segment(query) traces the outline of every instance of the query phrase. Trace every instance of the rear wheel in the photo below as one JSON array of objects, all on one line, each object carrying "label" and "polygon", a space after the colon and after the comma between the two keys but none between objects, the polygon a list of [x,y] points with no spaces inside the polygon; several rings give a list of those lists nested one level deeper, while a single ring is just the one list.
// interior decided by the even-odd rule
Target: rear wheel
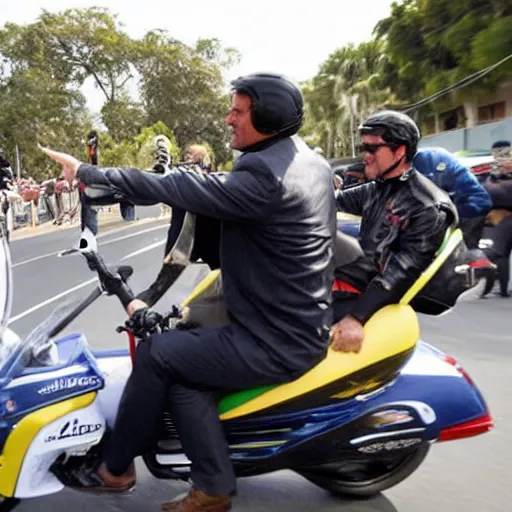
[{"label": "rear wheel", "polygon": [[429,451],[430,445],[426,444],[414,451],[395,459],[384,461],[364,461],[351,464],[340,464],[339,470],[333,467],[325,468],[314,468],[301,470],[297,472],[314,484],[335,494],[339,495],[363,497],[371,497],[401,482],[413,473],[423,461]]},{"label": "rear wheel", "polygon": [[0,512],[10,512],[12,511],[20,504],[21,500],[15,498],[1,497],[0,498]]}]

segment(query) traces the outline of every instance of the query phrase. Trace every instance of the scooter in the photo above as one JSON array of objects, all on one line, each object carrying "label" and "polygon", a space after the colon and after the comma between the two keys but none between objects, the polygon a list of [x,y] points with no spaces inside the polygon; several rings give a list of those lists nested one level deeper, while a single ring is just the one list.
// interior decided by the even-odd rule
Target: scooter
[{"label": "scooter", "polygon": [[[229,443],[232,461],[238,478],[287,469],[292,470],[324,489],[343,495],[369,497],[401,482],[419,467],[434,444],[483,434],[493,428],[493,421],[484,399],[474,382],[454,358],[419,339],[419,323],[410,301],[428,282],[459,244],[462,237],[460,230],[452,230],[436,259],[398,304],[388,306],[377,312],[365,326],[365,341],[359,354],[338,353],[329,348],[326,358],[302,377],[290,383],[239,391],[220,398],[218,409]],[[80,302],[61,306],[22,340],[6,327],[2,333],[0,360],[0,511],[13,510],[21,500],[56,493],[68,486],[75,488],[90,486],[93,469],[97,466],[106,432],[113,427],[120,397],[136,356],[136,339],[125,324],[118,331],[128,330],[129,346],[126,350],[92,352],[83,333],[58,336],[67,325],[108,290],[113,279],[120,283],[124,294],[132,292],[127,283],[132,271],[131,267],[107,268],[98,251],[95,238],[86,227],[77,250],[97,273],[99,281],[95,289]],[[162,410],[161,436],[152,451],[141,456],[143,461],[155,478],[189,480],[191,463],[184,453],[170,414]],[[209,273],[186,300],[164,317],[160,329],[186,328],[196,305],[222,300],[221,273],[217,270]],[[8,294],[2,305],[8,316],[12,283],[8,245],[1,236],[0,275],[6,279]]]}]

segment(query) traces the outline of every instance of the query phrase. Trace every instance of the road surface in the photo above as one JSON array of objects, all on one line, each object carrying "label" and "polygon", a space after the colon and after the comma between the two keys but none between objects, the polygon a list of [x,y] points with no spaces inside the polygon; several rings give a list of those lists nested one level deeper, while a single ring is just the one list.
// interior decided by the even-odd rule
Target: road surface
[{"label": "road surface", "polygon": [[[338,499],[290,472],[285,472],[239,480],[239,492],[233,510],[257,512],[272,510],[282,512],[319,511],[368,512],[446,512],[460,510],[467,512],[512,512],[512,492],[509,485],[512,466],[512,300],[494,297],[473,303],[459,305],[455,311],[443,318],[422,318],[422,337],[458,359],[483,391],[496,422],[496,429],[489,434],[464,441],[434,445],[425,463],[405,482],[375,498],[367,501]],[[76,241],[77,231],[73,229],[12,242],[15,294],[10,327],[20,334],[26,334],[61,301],[81,297],[92,289],[93,283],[86,283],[94,277],[80,255],[57,257],[56,253],[71,246]],[[135,491],[129,495],[116,497],[93,497],[67,490],[57,495],[23,503],[18,512],[66,512],[71,509],[77,512],[122,511],[133,512],[159,510],[159,504],[188,489],[186,483],[157,481],[138,464],[139,481]],[[136,270],[131,282],[133,290],[139,290],[150,283],[159,269],[167,227],[164,221],[151,221],[99,235],[100,251],[108,263],[115,264],[123,257]],[[115,334],[115,327],[125,319],[121,306],[114,298],[102,297],[69,327],[66,331],[84,331],[91,346],[99,349],[125,346],[125,335]],[[185,296],[205,270],[200,267],[190,270],[174,291],[161,301],[162,309]]]}]

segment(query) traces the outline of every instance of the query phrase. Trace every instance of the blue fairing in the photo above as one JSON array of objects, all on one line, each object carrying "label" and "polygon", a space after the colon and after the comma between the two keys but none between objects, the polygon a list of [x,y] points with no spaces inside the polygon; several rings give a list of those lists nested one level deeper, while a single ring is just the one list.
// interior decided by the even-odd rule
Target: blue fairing
[{"label": "blue fairing", "polygon": [[[443,429],[480,417],[488,411],[485,401],[477,389],[464,378],[456,368],[442,359],[444,355],[420,341],[410,360],[393,382],[380,390],[348,400],[342,400],[324,407],[274,416],[232,420],[225,422],[233,460],[243,463],[281,454],[296,453],[296,449],[303,449],[299,445],[309,446],[309,442],[315,442],[313,453],[308,454],[309,459],[318,455],[319,460],[327,460],[331,454],[333,439],[339,444],[338,449],[348,457],[354,450],[354,437],[362,439],[390,435],[404,429],[419,442],[429,442],[437,440]],[[390,410],[407,411],[411,419],[403,425],[392,424],[368,429],[368,419],[376,413]],[[253,446],[244,446],[249,440]],[[353,434],[347,435],[352,430]]]},{"label": "blue fairing", "polygon": [[[1,370],[2,385],[0,389],[0,452],[9,433],[22,418],[33,411],[75,396],[84,394],[101,389],[104,385],[104,380],[93,355],[88,348],[85,337],[80,334],[72,334],[56,341],[59,358],[59,364],[50,366],[27,367],[23,365],[24,358],[15,357]],[[11,404],[10,411],[7,407],[7,403]]]},{"label": "blue fairing", "polygon": [[359,238],[360,221],[344,219],[338,219],[337,226],[339,231],[340,231],[355,238]]}]

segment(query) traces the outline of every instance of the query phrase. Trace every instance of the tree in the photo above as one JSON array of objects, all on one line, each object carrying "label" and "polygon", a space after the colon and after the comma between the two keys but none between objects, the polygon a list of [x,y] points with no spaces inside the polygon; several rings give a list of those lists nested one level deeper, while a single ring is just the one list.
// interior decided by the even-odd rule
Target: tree
[{"label": "tree", "polygon": [[201,39],[196,48],[192,48],[172,39],[163,31],[147,33],[139,48],[139,54],[136,65],[141,77],[141,91],[149,122],[163,121],[175,134],[178,145],[183,148],[189,144],[205,142],[209,143],[220,161],[231,159],[228,147],[228,130],[223,121],[229,107],[229,97],[224,93],[221,66],[215,59],[218,52],[216,44]]},{"label": "tree", "polygon": [[314,79],[303,86],[306,103],[307,120],[302,132],[309,140],[322,147],[327,158],[343,154],[354,154],[355,150],[356,128],[360,121],[370,113],[393,99],[390,89],[383,85],[385,66],[387,62],[383,49],[383,44],[378,41],[368,41],[357,46],[349,45],[335,51],[321,66],[320,71]]},{"label": "tree", "polygon": [[132,137],[116,142],[108,132],[101,132],[99,136],[100,140],[100,161],[102,165],[144,169],[151,169],[155,160],[155,151],[154,138],[158,135],[165,135],[170,140],[170,151],[171,161],[175,163],[180,160],[180,150],[176,143],[173,133],[161,121],[151,126],[142,128],[139,133]]},{"label": "tree", "polygon": [[[206,143],[210,145],[218,162],[229,161],[232,157],[228,144],[228,130],[223,121],[229,107],[229,98],[225,91],[222,73],[240,58],[235,49],[224,48],[216,39],[199,39],[194,46],[187,46],[161,31],[148,32],[140,41],[130,38],[124,31],[116,16],[104,8],[93,7],[88,9],[70,9],[57,13],[44,12],[32,23],[24,26],[8,23],[0,31],[0,97],[3,101],[3,110],[0,114],[0,137],[9,149],[17,145],[34,144],[37,135],[49,144],[57,143],[60,148],[67,144],[68,150],[83,145],[83,136],[91,126],[80,89],[86,80],[93,80],[106,99],[101,112],[101,121],[107,128],[110,136],[104,149],[115,164],[137,162],[139,148],[133,140],[141,134],[145,126],[162,122],[183,150],[189,143]],[[139,71],[141,103],[131,98],[127,85]],[[23,155],[31,164],[38,153],[23,147]],[[38,166],[36,172],[43,174],[49,170],[46,163],[43,170]],[[29,104],[22,94],[28,94]]]},{"label": "tree", "polygon": [[93,78],[97,86],[103,93],[107,102],[116,102],[124,92],[124,86],[133,77],[131,63],[134,50],[134,42],[121,28],[116,16],[111,14],[107,9],[96,7],[85,9],[70,9],[60,13],[54,14],[44,11],[36,23],[37,29],[44,33],[48,63],[54,68],[60,68],[63,64],[68,74],[68,80],[81,86],[88,77]]},{"label": "tree", "polygon": [[[512,4],[506,0],[459,0],[455,2],[448,0],[406,0],[400,4],[394,2],[390,17],[380,21],[375,28],[375,35],[386,43],[385,49],[391,65],[387,70],[387,81],[399,99],[412,102],[435,93],[493,64],[512,53]],[[512,71],[512,63],[510,61],[483,78],[455,91],[452,95],[436,101],[436,108],[442,109],[489,92]]]},{"label": "tree", "polygon": [[61,73],[55,73],[44,65],[44,46],[37,32],[30,38],[25,28],[8,23],[0,33],[0,52],[3,63],[0,76],[0,138],[11,156],[15,154],[16,144],[20,149],[23,175],[41,179],[48,178],[59,172],[37,148],[38,141],[51,146],[74,151],[78,154],[84,153],[85,149],[82,143],[83,135],[91,124],[85,106],[85,98],[75,89],[68,87]]},{"label": "tree", "polygon": [[143,107],[140,103],[135,102],[125,95],[115,100],[106,102],[101,109],[101,119],[107,128],[113,139],[118,142],[135,136],[146,124],[147,120],[147,116]]}]

